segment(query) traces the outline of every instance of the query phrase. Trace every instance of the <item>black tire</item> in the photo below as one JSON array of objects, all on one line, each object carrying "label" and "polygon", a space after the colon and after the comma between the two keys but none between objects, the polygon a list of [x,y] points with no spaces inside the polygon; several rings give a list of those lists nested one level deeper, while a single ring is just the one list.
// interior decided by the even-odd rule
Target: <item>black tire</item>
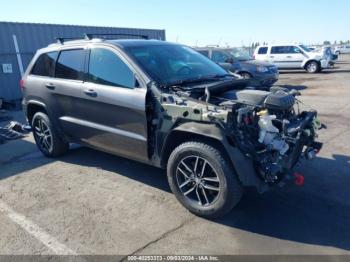
[{"label": "black tire", "polygon": [[305,65],[306,72],[307,71],[309,73],[316,73],[320,72],[320,64],[316,61],[311,61],[309,62]]},{"label": "black tire", "polygon": [[[36,143],[39,149],[45,156],[50,157],[57,157],[62,155],[69,150],[69,143],[63,140],[59,135],[59,134],[52,124],[49,118],[45,113],[41,112],[37,112],[33,117],[32,122],[33,135]],[[41,125],[43,130],[39,130]],[[43,137],[46,136],[46,138]]]},{"label": "black tire", "polygon": [[[234,206],[238,204],[242,196],[243,188],[234,171],[232,166],[224,156],[224,153],[210,145],[200,142],[191,141],[179,145],[171,154],[168,161],[167,170],[167,175],[169,184],[172,191],[180,203],[190,211],[196,215],[207,218],[216,218],[222,216],[231,211]],[[186,177],[178,168],[186,168],[182,163],[189,160],[194,159],[190,168],[196,169],[198,166],[202,173],[202,178],[197,177],[196,181],[189,182],[187,185],[183,186],[186,183]],[[184,194],[191,190],[192,186],[196,188],[187,195]],[[194,185],[199,179],[202,180],[199,184]],[[185,180],[185,182],[179,180],[182,176]],[[191,199],[191,194],[198,200]],[[205,175],[203,175],[203,165],[205,165],[204,171]],[[187,166],[191,164],[191,162],[186,162]],[[204,164],[205,160],[208,163]],[[217,178],[218,181],[213,181]],[[179,188],[182,186],[184,189]],[[210,189],[215,188],[215,190]]]}]

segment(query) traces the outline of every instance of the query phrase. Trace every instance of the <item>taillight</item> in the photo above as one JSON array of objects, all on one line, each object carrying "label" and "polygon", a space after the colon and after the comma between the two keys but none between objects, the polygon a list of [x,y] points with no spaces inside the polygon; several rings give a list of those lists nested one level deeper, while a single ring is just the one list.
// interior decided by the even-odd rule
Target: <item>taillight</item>
[{"label": "taillight", "polygon": [[22,91],[24,88],[24,81],[22,78],[19,82],[19,84]]},{"label": "taillight", "polygon": [[253,60],[255,60],[255,54],[252,55]]}]

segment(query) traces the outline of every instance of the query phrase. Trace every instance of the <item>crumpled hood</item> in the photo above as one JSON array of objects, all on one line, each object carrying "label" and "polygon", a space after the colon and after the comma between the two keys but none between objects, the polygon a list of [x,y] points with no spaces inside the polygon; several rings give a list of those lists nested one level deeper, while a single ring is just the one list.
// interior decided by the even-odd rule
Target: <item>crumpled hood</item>
[{"label": "crumpled hood", "polygon": [[316,51],[312,52],[307,52],[306,54],[309,58],[320,59],[324,59],[328,58],[328,56],[326,52],[324,51]]}]

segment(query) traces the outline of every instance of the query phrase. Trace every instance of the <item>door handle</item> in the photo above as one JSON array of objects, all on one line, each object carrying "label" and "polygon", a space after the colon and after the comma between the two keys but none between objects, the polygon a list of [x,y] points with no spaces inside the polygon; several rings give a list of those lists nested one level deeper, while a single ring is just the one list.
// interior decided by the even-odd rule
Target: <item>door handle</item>
[{"label": "door handle", "polygon": [[270,56],[270,58],[274,58],[274,56]]},{"label": "door handle", "polygon": [[286,56],[287,58],[291,58],[291,56]]},{"label": "door handle", "polygon": [[93,97],[97,97],[97,92],[92,89],[85,89],[83,92],[87,95]]},{"label": "door handle", "polygon": [[45,87],[51,90],[55,89],[55,85],[51,83],[47,83],[46,82]]}]

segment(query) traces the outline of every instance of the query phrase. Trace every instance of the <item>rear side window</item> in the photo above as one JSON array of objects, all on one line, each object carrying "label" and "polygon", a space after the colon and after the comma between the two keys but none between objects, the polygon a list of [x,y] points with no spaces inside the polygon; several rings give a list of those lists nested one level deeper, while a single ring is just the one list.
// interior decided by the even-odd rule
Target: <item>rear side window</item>
[{"label": "rear side window", "polygon": [[260,47],[258,50],[258,54],[267,54],[267,52],[268,48],[266,47]]},{"label": "rear side window", "polygon": [[58,78],[77,80],[83,80],[84,65],[85,55],[85,51],[82,49],[75,49],[73,50],[67,50],[61,51],[56,65],[56,71],[55,76]]},{"label": "rear side window", "polygon": [[279,54],[288,53],[289,48],[287,47],[289,46],[273,46],[271,49],[271,54]]},{"label": "rear side window", "polygon": [[275,46],[271,48],[271,54],[286,54],[301,53],[301,51],[298,47],[292,46]]},{"label": "rear side window", "polygon": [[207,57],[209,57],[209,51],[207,50],[198,50],[196,51],[203,55]]},{"label": "rear side window", "polygon": [[31,71],[31,73],[32,75],[43,76],[53,77],[54,75],[54,68],[58,53],[59,52],[51,52],[47,53],[41,54],[35,63]]},{"label": "rear side window", "polygon": [[101,48],[95,48],[91,49],[89,65],[89,81],[95,83],[105,85],[121,87],[126,87],[130,88],[135,87],[135,81],[134,74],[126,64],[113,52],[109,50]]}]

